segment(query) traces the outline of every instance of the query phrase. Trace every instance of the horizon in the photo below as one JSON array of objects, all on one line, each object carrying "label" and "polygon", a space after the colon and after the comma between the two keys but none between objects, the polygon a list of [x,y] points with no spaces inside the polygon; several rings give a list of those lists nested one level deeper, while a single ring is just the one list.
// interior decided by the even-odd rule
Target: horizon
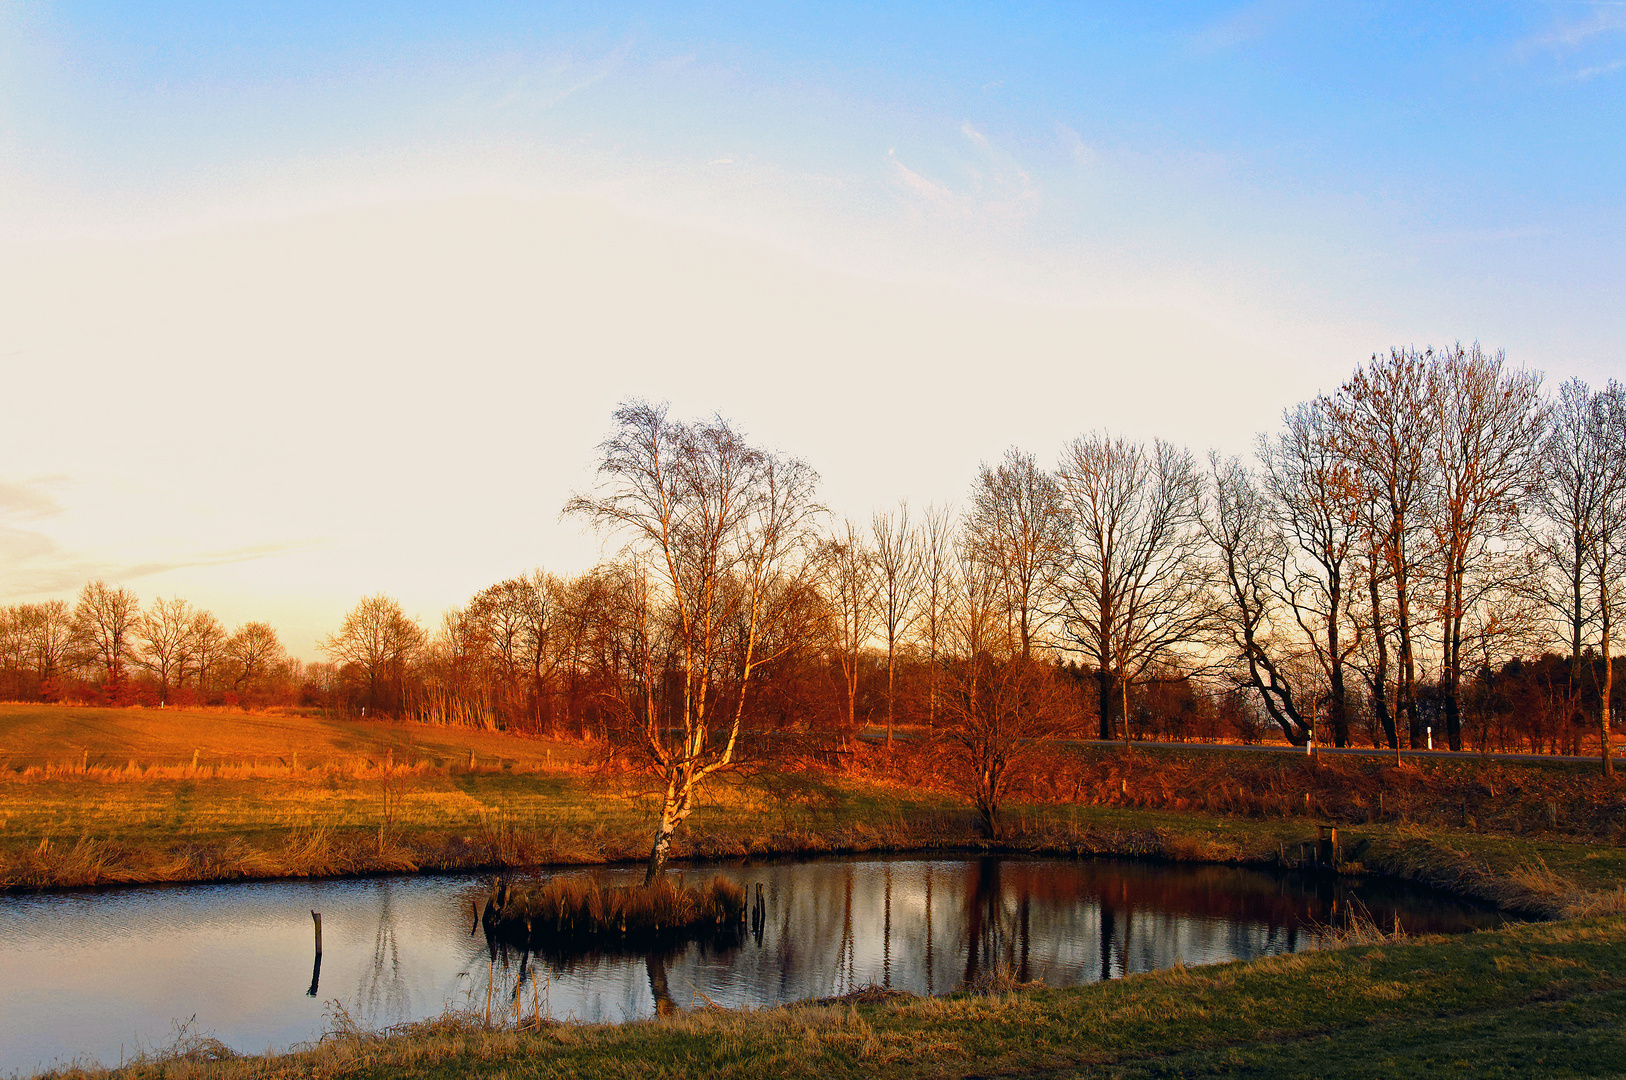
[{"label": "horizon", "polygon": [[722,9],[684,16],[654,6],[617,21],[593,10],[400,12],[290,5],[253,15],[0,5],[0,350],[11,406],[0,462],[0,544],[7,602],[70,598],[91,578],[212,609],[228,624],[267,620],[304,661],[361,596],[388,591],[427,626],[482,587],[536,567],[570,575],[596,563],[604,548],[559,510],[586,485],[616,401],[667,400],[684,417],[721,413],[758,441],[809,461],[836,516],[963,500],[978,467],[1016,444],[1048,464],[1067,438],[1095,429],[1240,454],[1293,403],[1333,389],[1373,352],[1479,340],[1519,367],[1600,385],[1622,369],[1626,149],[1615,136],[1626,109],[1626,8],[1585,4],[1363,13],[1259,2],[1122,15],[1092,8],[1036,13]]}]

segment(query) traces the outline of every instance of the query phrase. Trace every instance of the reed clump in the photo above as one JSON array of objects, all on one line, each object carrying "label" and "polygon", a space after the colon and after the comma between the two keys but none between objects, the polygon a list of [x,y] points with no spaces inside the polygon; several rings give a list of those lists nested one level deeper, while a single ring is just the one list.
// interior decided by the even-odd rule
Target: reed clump
[{"label": "reed clump", "polygon": [[611,886],[596,877],[561,875],[536,885],[513,886],[499,881],[488,901],[483,921],[493,936],[538,951],[557,951],[578,946],[595,947],[622,942],[643,945],[654,939],[737,936],[746,921],[746,889],[721,875],[695,887],[664,876],[647,885]]}]

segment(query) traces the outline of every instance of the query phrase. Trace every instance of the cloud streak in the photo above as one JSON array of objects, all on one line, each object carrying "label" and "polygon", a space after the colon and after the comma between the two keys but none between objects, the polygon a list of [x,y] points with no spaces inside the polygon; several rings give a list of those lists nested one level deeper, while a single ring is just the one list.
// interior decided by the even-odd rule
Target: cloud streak
[{"label": "cloud streak", "polygon": [[888,152],[895,182],[917,205],[943,218],[966,220],[976,219],[1011,220],[1021,218],[1038,199],[1038,189],[1027,169],[1011,155],[993,144],[984,133],[967,121],[960,126],[960,136],[973,154],[963,160],[964,191],[928,177],[899,161],[894,148]]},{"label": "cloud streak", "polygon": [[[14,549],[18,555],[7,577],[7,586],[1,596],[12,599],[77,590],[87,582],[99,579],[121,584],[172,571],[239,564],[326,547],[329,543],[309,541],[256,545],[205,553],[183,558],[126,562],[96,559],[83,556],[50,559],[61,552],[60,546],[40,534],[0,528],[0,556],[12,562]],[[39,565],[26,565],[42,559],[48,560]]]}]

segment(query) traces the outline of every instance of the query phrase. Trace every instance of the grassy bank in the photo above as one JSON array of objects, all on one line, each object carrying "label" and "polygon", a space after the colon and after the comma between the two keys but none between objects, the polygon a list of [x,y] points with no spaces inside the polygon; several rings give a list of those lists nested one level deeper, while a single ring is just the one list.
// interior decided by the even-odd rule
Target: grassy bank
[{"label": "grassy bank", "polygon": [[[477,731],[287,715],[0,705],[0,886],[11,890],[143,882],[215,880],[584,864],[637,860],[646,854],[657,808],[645,780],[595,767],[591,747]],[[1258,865],[1294,864],[1320,821],[1342,821],[1345,850],[1361,867],[1471,895],[1523,912],[1555,916],[1618,904],[1626,866],[1619,830],[1597,824],[1616,795],[1576,768],[1446,764],[1397,769],[1384,763],[1275,761],[1248,755],[1070,751],[1043,773],[1023,776],[998,845],[982,838],[976,817],[948,785],[922,789],[918,777],[940,775],[916,746],[871,751],[849,772],[766,773],[714,785],[676,842],[674,858],[702,860],[854,852],[947,849],[1117,856]],[[1490,830],[1491,812],[1461,814],[1465,800],[1533,798],[1544,807],[1530,828]]]},{"label": "grassy bank", "polygon": [[1391,941],[1206,968],[1177,968],[1069,990],[1008,989],[931,999],[893,998],[869,1004],[841,1001],[744,1013],[707,1010],[616,1026],[553,1025],[537,1031],[487,1031],[471,1017],[454,1015],[383,1036],[343,1027],[310,1050],[283,1056],[207,1060],[216,1048],[200,1038],[114,1074],[134,1080],[251,1080],[263,1077],[744,1077],[773,1076],[910,1078],[987,1076],[1160,1077],[1234,1074],[1327,1078],[1417,1075],[1508,1077],[1618,1076],[1626,1072],[1626,1034],[1618,1020],[1626,1006],[1626,916],[1526,925],[1459,938]]}]

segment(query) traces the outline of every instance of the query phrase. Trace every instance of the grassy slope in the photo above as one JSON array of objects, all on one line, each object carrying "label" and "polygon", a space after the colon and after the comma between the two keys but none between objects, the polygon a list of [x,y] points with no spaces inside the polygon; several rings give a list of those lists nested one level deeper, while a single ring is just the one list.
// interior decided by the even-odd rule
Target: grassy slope
[{"label": "grassy slope", "polygon": [[[214,1063],[182,1058],[131,1068],[132,1075],[216,1078],[335,1075],[510,1076],[1196,1076],[1248,1072],[1255,1075],[1358,1077],[1420,1072],[1482,1076],[1626,1075],[1626,916],[1608,918],[1521,927],[1457,940],[1395,943],[1206,969],[1164,971],[1092,987],[851,1006],[797,1007],[747,1014],[705,1012],[617,1027],[488,1032],[453,1017],[389,1039],[336,1039],[303,1054]],[[579,749],[470,731],[234,714],[0,706],[0,764],[13,778],[0,786],[0,878],[15,887],[90,881],[211,878],[637,857],[646,841],[651,804],[634,781],[585,770]],[[957,800],[889,784],[826,774],[759,778],[719,788],[692,821],[678,854],[705,855],[977,845],[974,817]],[[1621,908],[1626,852],[1616,845],[1383,822],[1343,830],[1369,866],[1552,914]],[[1176,809],[1036,804],[1011,808],[1009,849],[1269,863],[1312,835],[1318,818],[1293,815],[1238,817]],[[110,768],[133,759],[174,773],[96,772],[99,754]],[[21,769],[67,762],[54,779],[25,779]],[[92,773],[74,776],[90,748]]]},{"label": "grassy slope", "polygon": [[[0,705],[0,801],[0,885],[13,888],[147,881],[331,875],[389,870],[474,868],[637,859],[647,850],[653,803],[637,778],[592,772],[580,746],[461,729],[222,712]],[[679,838],[675,856],[697,858],[981,845],[975,819],[960,800],[896,783],[827,774],[798,774],[716,784]],[[1617,889],[1626,879],[1626,850],[1613,844],[1380,822],[1343,828],[1345,843],[1369,867],[1551,915],[1586,908],[1582,894]],[[1320,818],[1295,814],[1301,799],[1252,816],[1081,803],[1014,805],[1006,818],[1008,849],[1270,864],[1284,854],[1291,861]],[[90,773],[81,775],[85,749],[91,750]]]},{"label": "grassy slope", "polygon": [[1459,938],[1393,942],[1205,968],[1178,968],[1070,990],[1032,990],[864,1005],[793,1006],[753,1013],[701,1012],[619,1026],[555,1027],[538,1032],[484,1031],[468,1017],[449,1017],[391,1037],[342,1036],[295,1055],[212,1063],[174,1059],[131,1066],[122,1075],[230,1080],[272,1076],[485,1077],[869,1077],[890,1078],[998,1076],[1159,1077],[1245,1074],[1288,1077],[1386,1077],[1399,1075],[1558,1077],[1626,1075],[1626,916],[1524,926]]},{"label": "grassy slope", "polygon": [[295,754],[306,768],[366,757],[381,761],[393,750],[399,762],[418,758],[438,765],[465,764],[472,750],[484,765],[533,768],[555,760],[581,760],[584,751],[572,744],[520,738],[475,729],[334,719],[279,713],[250,713],[232,710],[126,708],[122,709],[0,703],[0,771],[67,764],[77,769],[87,761],[91,767],[123,767],[133,760],[143,766],[190,765],[196,752],[202,766],[239,766],[256,761],[288,765]]}]

